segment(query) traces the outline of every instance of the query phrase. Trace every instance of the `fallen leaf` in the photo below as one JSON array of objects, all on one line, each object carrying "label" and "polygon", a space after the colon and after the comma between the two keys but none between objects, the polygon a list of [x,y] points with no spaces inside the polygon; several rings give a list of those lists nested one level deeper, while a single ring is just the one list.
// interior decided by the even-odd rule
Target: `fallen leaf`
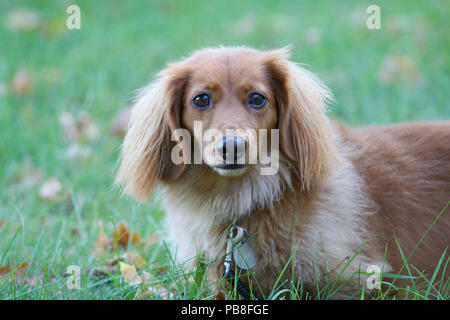
[{"label": "fallen leaf", "polygon": [[90,114],[86,112],[82,112],[76,117],[68,112],[62,112],[59,117],[59,121],[62,128],[63,133],[66,139],[70,142],[76,142],[82,140],[86,140],[89,142],[93,142],[98,138],[99,134],[99,130],[93,119]]},{"label": "fallen leaf", "polygon": [[63,156],[71,160],[84,160],[88,159],[92,152],[90,147],[86,145],[83,145],[77,142],[73,142],[75,143],[71,143],[65,151]]},{"label": "fallen leaf", "polygon": [[10,263],[0,267],[0,279],[3,278],[8,277],[13,274],[15,279],[19,284],[22,283],[23,279],[24,276],[28,267],[28,263],[26,262],[22,262],[24,263],[20,263],[14,264],[16,263]]},{"label": "fallen leaf", "polygon": [[39,15],[36,11],[26,8],[21,8],[17,9],[11,10],[8,14],[6,18],[6,25],[10,30],[17,31],[30,31],[36,29],[40,26],[41,19]]},{"label": "fallen leaf", "polygon": [[7,264],[1,267],[0,268],[0,275],[6,275],[10,273],[13,269],[15,274],[16,274],[26,271],[24,270],[28,267],[28,263],[27,262],[23,262],[23,263],[14,264],[14,263]]},{"label": "fallen leaf", "polygon": [[91,142],[96,140],[99,136],[99,131],[98,127],[90,114],[84,111],[80,113],[79,117],[78,122],[80,129],[81,135],[87,138]]},{"label": "fallen leaf", "polygon": [[31,91],[33,84],[32,86],[32,81],[31,77],[27,71],[23,69],[19,69],[15,74],[11,83],[11,92],[18,94],[23,95]]},{"label": "fallen leaf", "polygon": [[123,262],[119,262],[119,269],[125,283],[132,285],[137,285],[143,282],[141,278],[137,273],[136,267],[132,265],[127,264]]},{"label": "fallen leaf", "polygon": [[215,296],[215,300],[224,300],[226,299],[224,294],[221,292],[220,292]]},{"label": "fallen leaf", "polygon": [[111,241],[103,230],[104,229],[100,228],[99,234],[96,240],[95,246],[92,252],[95,255],[100,256],[105,254],[107,250],[111,247],[112,242]]},{"label": "fallen leaf", "polygon": [[44,200],[51,201],[55,201],[59,199],[60,194],[62,190],[62,184],[57,178],[53,177],[44,182],[41,186],[40,190],[39,191],[39,196]]},{"label": "fallen leaf", "polygon": [[142,268],[146,266],[147,266],[147,261],[141,256],[138,253],[134,252],[127,252],[123,254],[122,254],[121,258],[127,263],[136,267],[137,268]]},{"label": "fallen leaf", "polygon": [[164,287],[148,286],[144,286],[135,294],[135,299],[151,299],[158,298],[158,297],[164,300],[173,299],[174,295],[174,293],[169,291],[170,290]]},{"label": "fallen leaf", "polygon": [[117,243],[122,246],[127,246],[130,240],[132,244],[135,244],[140,241],[141,238],[139,234],[134,233],[130,233],[128,228],[126,224],[124,223],[120,223],[117,229],[117,231],[113,232],[113,239],[114,243]]}]

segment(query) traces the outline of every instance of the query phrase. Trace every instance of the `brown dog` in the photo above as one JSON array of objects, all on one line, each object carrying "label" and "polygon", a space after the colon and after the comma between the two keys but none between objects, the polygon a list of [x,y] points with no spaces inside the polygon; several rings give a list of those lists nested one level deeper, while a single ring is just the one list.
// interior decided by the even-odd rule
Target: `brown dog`
[{"label": "brown dog", "polygon": [[[261,51],[239,47],[223,47],[199,51],[183,61],[171,64],[160,74],[157,80],[143,90],[132,111],[129,129],[123,144],[122,161],[117,180],[124,187],[124,191],[142,201],[148,199],[156,184],[161,184],[171,243],[179,261],[189,266],[199,252],[211,261],[210,280],[221,280],[226,233],[232,222],[246,228],[251,236],[251,245],[259,260],[253,268],[253,292],[268,295],[286,264],[293,264],[282,278],[296,283],[300,277],[307,291],[314,295],[344,269],[341,280],[353,277],[332,297],[344,298],[366,284],[367,272],[372,265],[386,272],[397,273],[403,266],[402,254],[407,257],[450,199],[450,122],[434,123],[419,123],[361,129],[350,129],[329,120],[326,114],[326,107],[332,96],[328,89],[312,74],[288,60],[286,50]],[[408,262],[430,278],[444,250],[450,245],[450,216],[444,212]],[[229,164],[226,160],[249,155],[251,144],[264,148],[279,141],[280,152],[271,149],[272,161],[279,163],[274,174],[262,174],[260,169],[268,167],[260,161]],[[179,141],[173,138],[178,129],[184,137],[183,162],[173,160],[173,151]],[[200,140],[195,127],[200,122],[203,130],[216,129],[214,144]],[[256,139],[242,133],[249,129],[267,129],[267,139]],[[217,157],[208,157],[207,147],[212,145]],[[192,163],[191,150],[200,163]],[[194,136],[193,142],[188,143],[186,135]],[[236,129],[231,137],[226,130]]]}]

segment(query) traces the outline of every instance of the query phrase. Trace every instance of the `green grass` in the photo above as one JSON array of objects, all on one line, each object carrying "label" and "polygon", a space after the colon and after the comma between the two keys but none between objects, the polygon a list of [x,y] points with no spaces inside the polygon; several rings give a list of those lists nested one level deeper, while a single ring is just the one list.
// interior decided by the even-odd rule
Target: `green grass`
[{"label": "green grass", "polygon": [[[107,258],[128,251],[138,251],[148,262],[147,271],[154,274],[157,282],[174,288],[175,298],[211,298],[200,270],[194,274],[195,282],[173,264],[162,241],[146,246],[117,249],[102,260],[91,253],[98,235],[97,221],[102,221],[106,233],[110,236],[120,221],[127,221],[130,230],[144,237],[161,233],[164,212],[157,201],[138,206],[132,199],[122,198],[113,184],[121,138],[111,135],[111,123],[120,110],[130,104],[133,91],[145,85],[166,62],[178,59],[199,48],[220,45],[247,45],[259,48],[271,48],[294,44],[293,60],[304,63],[332,89],[337,101],[330,109],[331,115],[352,126],[409,121],[449,119],[450,61],[449,20],[450,4],[444,1],[376,1],[381,9],[381,30],[368,31],[365,24],[366,8],[374,1],[223,1],[219,2],[191,1],[123,1],[112,4],[108,1],[16,1],[0,0],[0,93],[0,150],[0,265],[28,262],[24,279],[37,278],[35,285],[15,279],[14,271],[0,278],[0,299],[132,299],[138,289],[126,284],[117,272],[103,278],[85,274],[85,270],[104,265]],[[99,128],[99,138],[93,141],[81,141],[91,151],[85,160],[64,157],[68,145],[58,119],[63,110],[76,115],[82,110],[89,113]],[[448,280],[434,277],[417,280],[394,297],[400,299],[449,298]],[[62,197],[57,201],[43,201],[39,195],[40,182],[30,187],[20,183],[31,170],[40,171],[44,180],[55,176],[63,185]],[[18,8],[28,8],[40,14],[41,24],[37,29],[29,31],[10,30],[7,26],[8,14]],[[70,31],[65,28],[66,7],[75,2],[81,7],[83,29]],[[18,69],[27,70],[33,87],[22,95],[11,92],[11,83]],[[68,265],[79,265],[83,270],[80,290],[68,290],[63,276]],[[380,70],[390,56],[399,58],[393,81],[380,81]],[[288,292],[291,298],[300,297],[303,289],[300,281]],[[449,261],[442,260],[440,268],[448,267]],[[387,299],[391,297],[380,294],[374,298]]]}]

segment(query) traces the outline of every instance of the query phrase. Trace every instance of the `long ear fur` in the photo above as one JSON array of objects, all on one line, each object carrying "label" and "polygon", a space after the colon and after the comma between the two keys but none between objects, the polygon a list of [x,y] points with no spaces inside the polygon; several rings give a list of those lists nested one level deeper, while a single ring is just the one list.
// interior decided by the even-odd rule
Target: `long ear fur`
[{"label": "long ear fur", "polygon": [[332,140],[330,121],[326,114],[327,102],[334,100],[332,95],[316,76],[292,62],[288,61],[288,49],[268,51],[266,65],[275,95],[278,108],[278,127],[280,131],[280,142],[281,150],[284,154],[296,167],[303,190],[307,191],[311,186],[322,181],[332,173],[339,163],[336,149]]},{"label": "long ear fur", "polygon": [[185,164],[176,165],[172,162],[170,152],[173,145],[171,141],[171,132],[180,127],[180,112],[184,90],[190,73],[179,63],[169,65],[167,69],[161,72],[153,83],[143,89],[131,111],[129,127],[122,146],[121,163],[116,179],[117,184],[123,185],[124,192],[133,196],[140,201],[146,201],[158,181],[174,181],[184,172]]}]

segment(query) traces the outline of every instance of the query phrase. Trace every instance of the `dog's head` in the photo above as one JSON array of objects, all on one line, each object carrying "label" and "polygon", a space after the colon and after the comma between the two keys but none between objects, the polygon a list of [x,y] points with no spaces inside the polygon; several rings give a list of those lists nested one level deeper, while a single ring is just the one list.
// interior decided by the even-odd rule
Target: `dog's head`
[{"label": "dog's head", "polygon": [[[326,115],[326,102],[332,97],[326,87],[312,74],[288,60],[287,50],[260,51],[248,48],[237,47],[221,48],[200,50],[183,61],[171,64],[159,74],[157,80],[142,90],[132,111],[129,127],[122,149],[122,160],[117,179],[125,188],[125,192],[133,195],[140,200],[145,200],[157,182],[175,182],[191,164],[205,166],[217,175],[217,179],[225,179],[231,176],[235,179],[244,178],[248,171],[259,164],[257,154],[261,149],[268,150],[279,145],[281,154],[290,161],[304,191],[328,176],[336,165],[336,152],[332,142],[329,121]],[[182,155],[183,162],[173,158]]]}]

